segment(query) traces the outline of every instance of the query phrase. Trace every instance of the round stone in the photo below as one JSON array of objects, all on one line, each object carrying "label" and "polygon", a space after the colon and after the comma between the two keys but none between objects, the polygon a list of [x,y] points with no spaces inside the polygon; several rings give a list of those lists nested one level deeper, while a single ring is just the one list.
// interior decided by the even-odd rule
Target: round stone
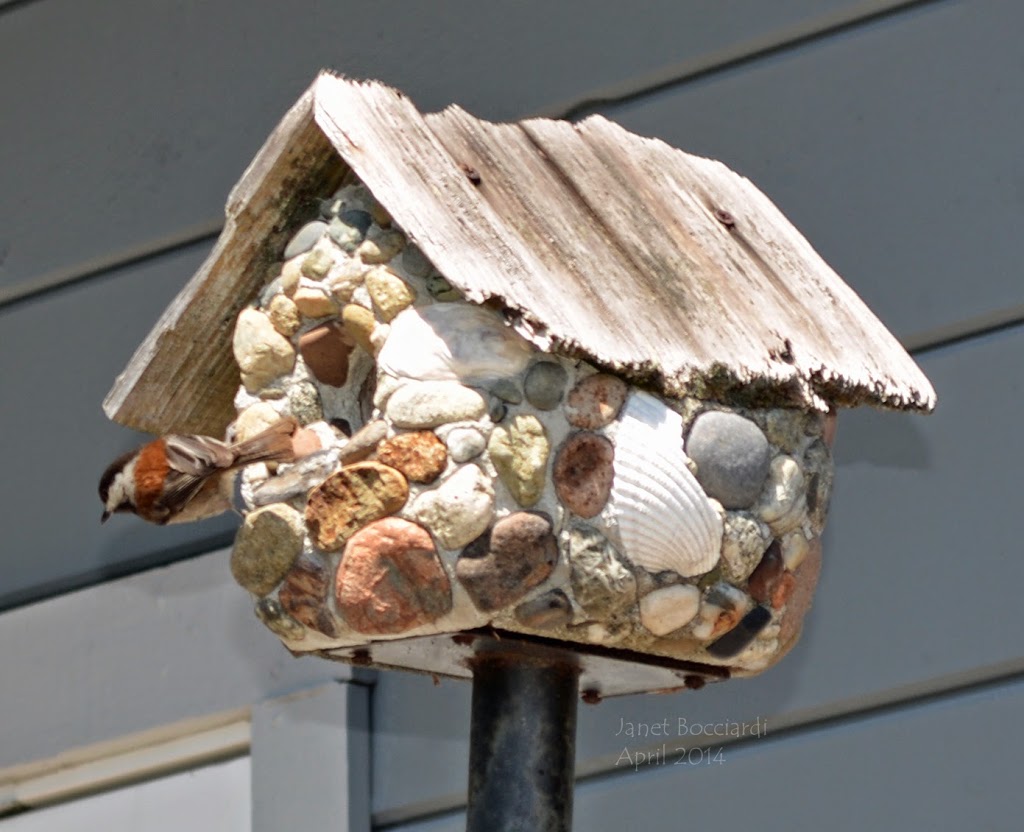
[{"label": "round stone", "polygon": [[745,581],[758,565],[772,538],[769,528],[748,512],[727,512],[724,520],[721,564],[723,568],[722,577],[734,583]]},{"label": "round stone", "polygon": [[546,466],[550,448],[544,427],[536,417],[530,414],[521,414],[514,417],[508,426],[500,425],[492,431],[488,444],[490,457],[500,478],[520,506],[528,507],[534,505],[540,498],[544,490]]},{"label": "round stone", "polygon": [[338,306],[335,300],[318,287],[299,286],[293,297],[293,302],[303,317],[310,319],[316,319],[336,315],[338,311]]},{"label": "round stone", "polygon": [[319,421],[323,418],[323,413],[319,394],[315,386],[309,382],[304,381],[290,386],[287,394],[288,410],[298,420],[301,425],[306,425]]},{"label": "round stone", "polygon": [[293,300],[284,294],[277,294],[270,299],[267,314],[277,331],[286,337],[290,337],[298,331],[301,325],[301,319],[298,308]]},{"label": "round stone", "polygon": [[568,374],[561,364],[544,360],[533,365],[527,374],[524,383],[524,390],[527,401],[539,410],[546,411],[552,410],[560,403],[568,381]]},{"label": "round stone", "polygon": [[523,626],[540,630],[546,630],[566,625],[572,620],[572,606],[570,600],[562,590],[554,589],[528,601],[523,602],[515,608],[514,613],[517,621]]},{"label": "round stone", "polygon": [[373,219],[368,211],[357,209],[342,210],[338,215],[338,219],[342,222],[357,230],[359,234],[365,236],[368,232],[373,222]]},{"label": "round stone", "polygon": [[275,378],[291,371],[295,362],[295,351],[290,341],[279,333],[265,314],[255,309],[245,308],[239,315],[233,337],[233,352],[241,372],[242,380],[248,392],[255,393]]},{"label": "round stone", "polygon": [[283,259],[288,260],[312,249],[327,231],[328,227],[327,223],[320,221],[314,221],[302,226],[296,234],[291,238],[284,251]]},{"label": "round stone", "polygon": [[401,509],[408,497],[408,485],[404,476],[394,469],[376,462],[368,461],[345,466],[312,491],[306,507],[306,523],[315,544],[324,551],[333,551],[341,548],[347,540],[361,528],[369,523],[392,514]]},{"label": "round stone", "polygon": [[717,411],[706,411],[695,419],[686,443],[686,453],[697,466],[696,477],[707,494],[718,501],[727,509],[749,508],[759,496],[768,475],[771,457],[769,444],[763,433],[752,421],[736,414]]},{"label": "round stone", "polygon": [[318,561],[300,559],[292,568],[285,578],[277,596],[285,612],[307,627],[330,637],[337,637],[337,626],[327,604],[328,593],[331,585],[331,575],[325,564]]},{"label": "round stone", "polygon": [[459,427],[451,430],[446,437],[446,442],[449,454],[455,463],[462,463],[479,456],[486,447],[486,439],[480,431],[473,428]]},{"label": "round stone", "polygon": [[235,421],[233,439],[237,442],[242,442],[254,437],[279,421],[282,417],[273,406],[265,402],[257,402],[244,410]]},{"label": "round stone", "polygon": [[580,517],[591,518],[600,513],[609,498],[614,475],[614,447],[608,439],[596,433],[578,432],[571,435],[562,446],[555,458],[552,474],[556,491],[563,504]]},{"label": "round stone", "polygon": [[642,598],[639,605],[641,624],[654,635],[664,636],[688,624],[696,615],[700,607],[701,593],[697,587],[690,585],[674,585],[655,590]]},{"label": "round stone", "polygon": [[454,381],[425,381],[406,383],[395,391],[386,402],[386,414],[397,428],[432,428],[446,423],[462,421],[475,421],[487,412],[487,403],[479,393]]},{"label": "round stone", "polygon": [[284,578],[302,551],[304,534],[304,527],[301,514],[286,504],[275,504],[249,512],[237,534],[232,552],[230,564],[232,575],[241,586],[257,595],[266,595]]},{"label": "round stone", "polygon": [[361,306],[354,304],[347,304],[342,311],[342,324],[348,336],[366,352],[372,356],[375,351],[372,340],[372,336],[376,325],[376,319],[371,311]]},{"label": "round stone", "polygon": [[290,641],[300,641],[305,638],[306,632],[303,626],[295,619],[286,613],[277,599],[271,598],[262,598],[256,604],[254,609],[257,616],[265,626],[281,638]]},{"label": "round stone", "polygon": [[575,427],[592,430],[608,425],[616,418],[626,400],[629,388],[620,378],[606,374],[596,374],[588,377],[577,383],[567,396],[565,407],[566,418]]},{"label": "round stone", "polygon": [[799,465],[791,456],[779,455],[771,461],[769,469],[769,481],[754,509],[754,513],[765,522],[776,536],[782,536],[800,525],[806,513],[807,505],[804,487],[804,475]]},{"label": "round stone", "polygon": [[542,512],[516,512],[498,521],[490,531],[480,536],[464,549],[456,564],[456,576],[463,585],[477,608],[484,612],[495,611],[514,603],[549,577],[557,561],[558,549],[550,518]]},{"label": "round stone", "polygon": [[302,259],[300,270],[301,275],[314,281],[321,281],[334,266],[335,262],[330,244],[319,244]]},{"label": "round stone", "polygon": [[365,284],[377,313],[384,322],[388,322],[392,320],[402,311],[413,304],[416,296],[415,290],[395,273],[383,266],[372,270],[365,276]]},{"label": "round stone", "polygon": [[490,479],[477,465],[469,464],[459,469],[436,489],[422,493],[411,506],[411,513],[416,519],[429,528],[444,547],[451,550],[461,547],[478,537],[489,526],[494,510],[494,494]]},{"label": "round stone", "polygon": [[418,247],[414,245],[409,245],[402,251],[401,264],[404,270],[414,277],[424,278],[429,275],[433,268],[430,262]]},{"label": "round stone", "polygon": [[327,234],[342,250],[349,253],[354,252],[365,237],[365,233],[340,218],[333,218],[328,226]]},{"label": "round stone", "polygon": [[406,240],[403,234],[397,230],[377,229],[371,229],[366,238],[358,247],[357,253],[364,263],[371,264],[379,264],[386,263],[398,254],[405,246]]},{"label": "round stone", "polygon": [[443,442],[432,431],[416,431],[408,433],[399,434],[382,442],[378,448],[377,457],[379,461],[400,471],[409,480],[420,483],[430,483],[437,479],[447,466],[447,451]]},{"label": "round stone", "polygon": [[414,523],[398,518],[386,518],[370,524],[358,532],[348,541],[336,575],[335,591],[338,610],[348,625],[358,632],[369,634],[395,634],[432,623],[452,609],[450,582],[428,532]]},{"label": "round stone", "polygon": [[316,379],[322,383],[334,387],[342,387],[348,379],[349,358],[354,345],[341,324],[335,320],[314,328],[303,334],[299,340],[299,350],[307,366]]}]

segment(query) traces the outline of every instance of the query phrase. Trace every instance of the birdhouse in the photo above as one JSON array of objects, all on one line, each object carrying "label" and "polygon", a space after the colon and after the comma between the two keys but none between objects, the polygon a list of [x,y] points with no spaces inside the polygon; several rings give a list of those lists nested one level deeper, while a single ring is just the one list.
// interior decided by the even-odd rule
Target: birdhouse
[{"label": "birdhouse", "polygon": [[478,644],[494,640],[571,649],[579,658],[583,689],[593,696],[672,689],[764,671],[795,644],[817,580],[833,476],[832,442],[838,408],[862,405],[927,412],[936,398],[926,378],[893,337],[762,193],[726,166],[635,135],[597,115],[576,124],[538,119],[508,125],[480,121],[456,107],[425,116],[393,88],[322,74],[277,127],[229,197],[226,227],[210,257],[160,320],[106,400],[108,416],[133,428],[244,439],[289,415],[298,421],[295,462],[251,465],[240,474],[244,516],[231,557],[232,575],[252,595],[257,615],[293,653],[451,676],[470,676],[466,660]]}]

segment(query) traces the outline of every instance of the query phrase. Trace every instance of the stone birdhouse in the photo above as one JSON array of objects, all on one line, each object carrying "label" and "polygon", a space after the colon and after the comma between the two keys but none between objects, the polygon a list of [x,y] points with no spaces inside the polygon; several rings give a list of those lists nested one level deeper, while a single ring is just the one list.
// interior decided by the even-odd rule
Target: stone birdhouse
[{"label": "stone birdhouse", "polygon": [[292,652],[464,677],[474,640],[499,638],[569,647],[580,656],[583,689],[594,696],[676,688],[763,671],[795,644],[816,583],[833,475],[831,447],[837,408],[863,405],[928,412],[935,404],[931,385],[893,337],[761,192],[725,166],[634,135],[596,115],[578,124],[541,120],[491,125],[455,108],[424,116],[394,89],[323,74],[274,131],[229,198],[226,228],[216,248],[140,349],[106,401],[109,416],[135,428],[247,437],[286,415],[299,421],[294,464],[252,465],[241,474],[245,516],[230,561],[235,579],[253,595],[257,614]]}]

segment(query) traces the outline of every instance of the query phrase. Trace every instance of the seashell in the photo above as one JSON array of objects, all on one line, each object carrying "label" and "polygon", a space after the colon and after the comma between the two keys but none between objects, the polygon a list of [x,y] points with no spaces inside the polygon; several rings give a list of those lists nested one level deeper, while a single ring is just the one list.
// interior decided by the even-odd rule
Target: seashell
[{"label": "seashell", "polygon": [[634,563],[651,572],[674,571],[685,577],[700,575],[712,569],[719,560],[723,530],[721,517],[688,468],[682,440],[682,417],[658,399],[646,393],[632,392],[624,406],[615,440],[614,478],[609,506],[610,518],[617,524],[624,554]]},{"label": "seashell", "polygon": [[391,323],[391,331],[378,356],[378,364],[393,375],[422,380],[457,380],[468,383],[479,382],[517,375],[526,368],[533,350],[531,345],[507,325],[500,315],[490,310],[464,303],[430,305],[423,308],[408,308],[396,316]]}]

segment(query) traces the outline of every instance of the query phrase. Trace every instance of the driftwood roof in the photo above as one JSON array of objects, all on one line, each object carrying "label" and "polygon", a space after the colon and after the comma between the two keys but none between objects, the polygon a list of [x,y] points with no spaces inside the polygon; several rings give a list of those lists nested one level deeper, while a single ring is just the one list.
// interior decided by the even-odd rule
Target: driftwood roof
[{"label": "driftwood roof", "polygon": [[148,431],[222,431],[231,418],[238,375],[230,348],[235,315],[264,285],[290,233],[308,217],[312,198],[330,192],[349,166],[439,270],[472,301],[502,307],[517,329],[540,347],[582,357],[673,397],[691,392],[752,402],[817,408],[863,404],[930,411],[936,398],[928,380],[885,327],[756,186],[718,162],[686,154],[660,141],[637,136],[597,115],[575,124],[537,118],[509,125],[480,121],[457,107],[423,116],[402,93],[375,82],[352,82],[324,72],[278,125],[229,197],[226,226],[211,255],[156,325],[110,393],[104,409],[116,421]]}]

